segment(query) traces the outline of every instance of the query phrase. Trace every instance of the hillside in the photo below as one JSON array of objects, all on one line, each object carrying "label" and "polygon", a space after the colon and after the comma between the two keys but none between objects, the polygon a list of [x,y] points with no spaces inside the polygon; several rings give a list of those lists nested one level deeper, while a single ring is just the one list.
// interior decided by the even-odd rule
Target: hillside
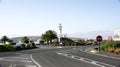
[{"label": "hillside", "polygon": [[[89,39],[95,39],[97,35],[99,35],[103,36],[103,39],[107,39],[109,35],[110,36],[113,36],[113,31],[91,31],[93,32],[83,33],[78,33],[68,34],[68,36],[67,37],[71,39],[76,39],[77,38],[84,39],[88,38]],[[27,36],[29,39],[35,41],[41,38],[40,36]],[[16,37],[12,38],[12,40],[16,42],[20,41],[23,37]]]},{"label": "hillside", "polygon": [[[40,36],[27,36],[30,40],[35,41],[41,38]],[[13,37],[15,38],[10,38],[15,42],[16,42],[20,41],[23,37]]]},{"label": "hillside", "polygon": [[112,31],[91,31],[93,32],[82,33],[78,32],[78,33],[69,34],[68,37],[70,37],[83,38],[94,39],[97,38],[95,37],[99,35],[103,36],[103,39],[107,39],[109,35],[110,36],[114,36],[113,35],[114,32]]}]

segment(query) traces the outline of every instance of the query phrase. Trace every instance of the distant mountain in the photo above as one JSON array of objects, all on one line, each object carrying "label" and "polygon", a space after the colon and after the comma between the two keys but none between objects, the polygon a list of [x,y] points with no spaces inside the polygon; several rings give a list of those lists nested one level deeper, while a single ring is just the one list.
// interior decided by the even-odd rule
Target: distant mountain
[{"label": "distant mountain", "polygon": [[79,32],[77,33],[68,34],[67,37],[72,38],[85,38],[85,35],[87,34]]},{"label": "distant mountain", "polygon": [[93,32],[83,33],[77,33],[69,34],[68,37],[73,37],[82,38],[95,39],[96,39],[96,36],[100,35],[104,38],[102,39],[107,39],[109,35],[110,37],[111,35],[112,37],[114,32],[112,31],[91,31]]},{"label": "distant mountain", "polygon": [[[72,38],[76,38],[87,39],[85,38],[90,39],[96,39],[96,36],[100,35],[104,38],[102,39],[107,39],[109,35],[110,36],[113,36],[113,33],[115,32],[111,31],[93,31],[91,32],[83,33],[77,32],[79,33],[68,34],[67,37]],[[29,39],[35,41],[41,38],[40,36],[27,36]],[[20,41],[23,37],[16,37],[12,38],[13,41],[16,42]]]},{"label": "distant mountain", "polygon": [[[41,36],[27,36],[30,40],[35,41],[41,38]],[[14,42],[18,42],[24,37],[13,37],[15,38],[11,38]]]}]

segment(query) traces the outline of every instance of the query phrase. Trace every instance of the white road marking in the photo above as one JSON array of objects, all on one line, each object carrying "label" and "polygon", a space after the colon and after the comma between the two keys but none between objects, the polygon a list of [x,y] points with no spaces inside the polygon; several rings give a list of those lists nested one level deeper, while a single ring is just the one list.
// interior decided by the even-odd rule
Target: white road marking
[{"label": "white road marking", "polygon": [[73,48],[74,51],[76,48]]},{"label": "white road marking", "polygon": [[[71,58],[82,61],[88,63],[102,67],[106,67],[107,66],[111,67],[115,67],[115,66],[108,64],[97,61],[96,61],[89,59],[77,56],[69,54],[63,53],[65,54],[59,53],[57,53],[57,54]],[[70,55],[72,56],[67,56]],[[77,57],[79,58],[74,58]],[[85,59],[86,59],[86,60],[85,61]],[[87,61],[88,60],[90,61]]]},{"label": "white road marking", "polygon": [[32,61],[30,60],[22,60],[19,62],[24,62],[27,63],[25,62],[32,63]]},{"label": "white road marking", "polygon": [[[37,67],[30,58],[30,56],[28,54],[26,55],[27,54],[23,55],[12,57],[14,56],[10,57],[4,57],[0,58],[0,60],[4,61],[17,62],[22,63],[26,66],[24,67]],[[14,64],[10,64],[9,67],[16,67],[16,65]]]},{"label": "white road marking", "polygon": [[38,62],[34,60],[31,54],[30,53],[30,57],[33,62],[39,67],[42,67]]},{"label": "white road marking", "polygon": [[93,61],[90,63],[97,64],[95,63],[97,62]]},{"label": "white road marking", "polygon": [[77,60],[82,60],[83,61],[85,59],[81,58]]},{"label": "white road marking", "polygon": [[96,53],[98,52],[94,50],[92,50],[89,52]]},{"label": "white road marking", "polygon": [[14,64],[10,64],[10,66],[8,67],[16,67],[16,65]]},{"label": "white road marking", "polygon": [[56,53],[62,55],[64,53]]},{"label": "white road marking", "polygon": [[3,58],[0,58],[0,60],[3,60]]},{"label": "white road marking", "polygon": [[58,46],[57,48],[62,48],[62,46]]},{"label": "white road marking", "polygon": [[[120,58],[108,56],[107,55],[95,54],[95,52],[94,55],[106,57],[116,59],[120,59]],[[88,52],[81,49],[80,50],[81,52],[85,52],[91,54],[93,54],[93,53]],[[87,50],[87,49],[86,48],[86,50]]]},{"label": "white road marking", "polygon": [[71,58],[75,58],[75,56],[71,56]]},{"label": "white road marking", "polygon": [[14,53],[17,54],[24,54],[22,53]]},{"label": "white road marking", "polygon": [[68,56],[68,54],[64,54],[64,56]]},{"label": "white road marking", "polygon": [[[27,58],[17,57],[9,57],[12,59],[18,59],[25,60],[29,60],[31,58]],[[6,57],[6,59],[7,59],[7,58]]]},{"label": "white road marking", "polygon": [[4,59],[4,61],[14,61],[19,62],[23,62],[27,63],[25,62],[32,63],[32,61],[28,60],[19,60],[15,59],[17,60],[7,59],[9,60],[5,59],[7,60]]},{"label": "white road marking", "polygon": [[29,59],[31,58],[27,58],[17,57],[2,57],[4,58],[0,58],[0,60],[7,61],[12,61],[25,62],[33,62]]},{"label": "white road marking", "polygon": [[24,65],[27,67],[38,67],[34,65],[35,66],[31,65]]}]

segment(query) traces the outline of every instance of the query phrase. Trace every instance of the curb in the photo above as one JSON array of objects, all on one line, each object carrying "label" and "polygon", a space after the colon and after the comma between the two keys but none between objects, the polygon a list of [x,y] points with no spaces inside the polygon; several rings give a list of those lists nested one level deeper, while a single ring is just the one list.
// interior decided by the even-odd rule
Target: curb
[{"label": "curb", "polygon": [[93,53],[89,51],[86,49],[84,50],[86,51],[82,50],[79,51],[85,52],[90,54],[92,54],[105,57],[116,59],[120,60],[120,58],[115,57],[106,55],[100,54],[98,54],[97,55],[98,51],[95,53]]}]

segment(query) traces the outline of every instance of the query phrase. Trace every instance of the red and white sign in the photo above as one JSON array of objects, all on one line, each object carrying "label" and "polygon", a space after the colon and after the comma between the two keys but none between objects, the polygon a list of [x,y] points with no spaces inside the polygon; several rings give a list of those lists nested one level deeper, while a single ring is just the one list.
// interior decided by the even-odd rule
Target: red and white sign
[{"label": "red and white sign", "polygon": [[98,35],[96,38],[97,43],[98,42],[102,42],[103,39],[101,35]]},{"label": "red and white sign", "polygon": [[109,41],[113,40],[111,35],[110,37],[109,35],[108,39]]}]

